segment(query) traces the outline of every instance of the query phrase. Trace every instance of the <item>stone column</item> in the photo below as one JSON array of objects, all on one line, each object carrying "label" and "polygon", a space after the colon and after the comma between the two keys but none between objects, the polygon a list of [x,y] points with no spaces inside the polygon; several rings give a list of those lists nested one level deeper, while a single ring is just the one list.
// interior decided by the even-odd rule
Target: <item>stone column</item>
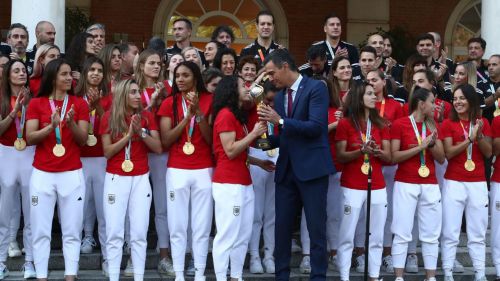
[{"label": "stone column", "polygon": [[56,30],[56,36],[55,43],[64,53],[65,47],[65,0],[12,0],[12,6],[11,23],[21,23],[28,27],[29,37],[28,49],[31,49],[36,43],[35,28],[37,23],[43,20],[51,22],[54,26]]},{"label": "stone column", "polygon": [[482,0],[481,31],[481,35],[484,40],[486,40],[487,44],[484,56],[482,57],[487,60],[491,55],[496,54],[500,54],[500,33],[498,17],[500,13],[500,1],[496,0]]}]

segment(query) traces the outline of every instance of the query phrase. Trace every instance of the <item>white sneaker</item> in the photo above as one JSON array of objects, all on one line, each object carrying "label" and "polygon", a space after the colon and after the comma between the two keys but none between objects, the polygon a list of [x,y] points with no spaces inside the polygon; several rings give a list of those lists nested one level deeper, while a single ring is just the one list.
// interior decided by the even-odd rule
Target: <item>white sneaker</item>
[{"label": "white sneaker", "polygon": [[134,269],[131,258],[129,258],[127,262],[127,265],[124,271],[124,275],[127,277],[133,277],[134,275]]},{"label": "white sneaker", "polygon": [[102,272],[105,277],[109,277],[109,269],[108,262],[105,260],[102,264]]},{"label": "white sneaker", "polygon": [[355,258],[355,264],[354,262],[355,270],[356,272],[360,273],[364,273],[365,265],[365,255],[363,254]]},{"label": "white sneaker", "polygon": [[185,281],[185,279],[183,275],[179,276],[177,276],[175,277],[175,281]]},{"label": "white sneaker", "polygon": [[266,273],[270,274],[274,274],[275,272],[275,263],[273,257],[267,257],[269,258],[264,258],[263,263],[265,270]]},{"label": "white sneaker", "polygon": [[26,261],[23,266],[22,272],[23,270],[24,272],[24,279],[29,279],[36,278],[36,273],[35,268],[33,262],[29,261]]},{"label": "white sneaker", "polygon": [[9,276],[9,272],[7,268],[3,262],[0,262],[0,280],[2,280],[7,277]]},{"label": "white sneaker", "polygon": [[302,250],[302,249],[298,244],[296,239],[292,239],[291,242],[291,252],[294,253],[301,252]]},{"label": "white sneaker", "polygon": [[328,268],[333,271],[338,271],[337,264],[336,265],[337,259],[336,255],[334,256],[330,256],[328,262]]},{"label": "white sneaker", "polygon": [[189,276],[195,276],[196,270],[196,269],[194,265],[194,258],[191,258],[188,264],[186,271],[186,275]]},{"label": "white sneaker", "polygon": [[436,278],[435,277],[431,277],[428,279],[424,279],[424,281],[436,281]]},{"label": "white sneaker", "polygon": [[261,260],[259,256],[251,256],[250,259],[250,272],[253,274],[262,274],[264,273],[264,269],[263,269]]},{"label": "white sneaker", "polygon": [[[397,277],[396,276],[395,281],[404,281],[403,277]],[[425,280],[424,279],[424,281],[425,281]],[[435,280],[434,279],[434,281],[435,281]]]},{"label": "white sneaker", "polygon": [[160,274],[164,274],[174,276],[175,274],[175,273],[173,269],[172,260],[171,262],[170,258],[166,257],[166,258],[161,259],[158,264],[158,271]]},{"label": "white sneaker", "polygon": [[454,280],[453,276],[444,276],[444,281],[454,281]]},{"label": "white sneaker", "polygon": [[97,246],[96,242],[92,236],[85,236],[82,240],[80,251],[80,252],[84,254],[88,254],[92,253],[93,249],[93,248]]},{"label": "white sneaker", "polygon": [[196,277],[195,276],[194,281],[206,281],[206,276],[202,276],[198,277]]},{"label": "white sneaker", "polygon": [[462,273],[464,272],[464,268],[462,264],[456,259],[455,259],[453,267],[453,273]]},{"label": "white sneaker", "polygon": [[382,262],[382,267],[385,271],[387,273],[394,273],[394,270],[392,256],[390,255],[386,255],[388,256],[383,257]]},{"label": "white sneaker", "polygon": [[305,255],[307,256],[303,256],[302,261],[301,260],[299,271],[300,269],[300,273],[305,274],[309,274],[311,272],[310,257],[311,256]]},{"label": "white sneaker", "polygon": [[418,258],[416,254],[409,254],[406,259],[405,270],[405,272],[410,273],[418,273]]},{"label": "white sneaker", "polygon": [[13,257],[17,257],[22,256],[22,253],[20,249],[17,241],[14,241],[9,243],[8,254],[8,256],[12,258]]},{"label": "white sneaker", "polygon": [[480,278],[475,280],[478,281],[488,281],[486,277],[487,276],[483,276]]}]

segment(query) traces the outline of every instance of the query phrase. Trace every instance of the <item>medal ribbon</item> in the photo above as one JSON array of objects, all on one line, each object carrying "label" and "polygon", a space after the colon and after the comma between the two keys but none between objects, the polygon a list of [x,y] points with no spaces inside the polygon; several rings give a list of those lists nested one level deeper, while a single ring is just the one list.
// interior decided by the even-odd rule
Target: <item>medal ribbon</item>
[{"label": "medal ribbon", "polygon": [[[367,122],[366,135],[362,132],[361,128],[359,128],[359,133],[360,131],[361,138],[364,144],[368,143],[371,137],[371,121],[369,118]],[[364,163],[369,163],[369,156],[366,152],[364,155]]]},{"label": "medal ribbon", "polygon": [[381,107],[379,113],[380,117],[384,118],[385,108],[385,99],[384,97],[381,103]]},{"label": "medal ribbon", "polygon": [[269,136],[273,135],[274,131],[274,124],[271,122],[267,122],[268,130],[268,134]]},{"label": "medal ribbon", "polygon": [[131,143],[132,139],[129,139],[128,144],[125,148],[125,160],[130,160],[131,158]]},{"label": "medal ribbon", "polygon": [[335,59],[335,54],[331,45],[328,40],[325,40],[325,42],[327,46],[328,50],[331,55],[331,61],[329,62],[333,61],[334,57]]},{"label": "medal ribbon", "polygon": [[263,61],[264,63],[265,57],[261,49],[259,47],[258,49],[258,53],[262,63]]},{"label": "medal ribbon", "polygon": [[[90,125],[88,129],[88,133],[89,135],[93,135],[94,131],[95,118],[95,114],[96,110],[95,109],[89,113]],[[90,107],[90,104],[88,100],[87,96],[83,96],[84,99],[88,104]]]},{"label": "medal ribbon", "polygon": [[[189,129],[188,127],[185,127],[187,138],[187,142],[191,143],[191,138],[194,130],[194,126],[195,116],[193,116],[190,121],[189,125]],[[182,98],[182,106],[184,114],[184,118],[185,117],[188,115],[188,111],[187,104],[183,96]]]},{"label": "medal ribbon", "polygon": [[[60,121],[59,125],[55,128],[56,142],[58,144],[62,144],[62,140],[61,138],[62,132],[61,123],[63,122],[66,112],[68,101],[68,96],[67,93],[64,99],[63,104],[61,111]],[[56,110],[55,104],[53,98],[54,97],[49,97],[49,102],[51,109],[51,110],[53,114]]]},{"label": "medal ribbon", "polygon": [[[409,117],[416,136],[417,138],[418,143],[420,146],[423,140],[426,136],[426,126],[425,122],[426,121],[422,122],[422,134],[420,137],[418,129],[414,118],[413,115],[410,115]],[[425,151],[427,150],[423,149],[419,154],[420,154],[420,162],[421,166],[426,166],[425,161]]]},{"label": "medal ribbon", "polygon": [[477,74],[485,84],[487,81],[487,79],[482,75],[481,74],[477,69],[476,72]]},{"label": "medal ribbon", "polygon": [[146,90],[144,90],[143,95],[145,99],[147,107],[148,105],[149,107],[151,100],[150,102],[150,98]]},{"label": "medal ribbon", "polygon": [[[471,121],[470,123],[469,130],[468,134],[464,127],[461,121],[459,121],[460,124],[463,130],[464,136],[466,139],[470,136],[472,132],[472,129],[473,125]],[[468,146],[466,150],[467,155],[467,159],[469,162],[472,158],[472,148],[473,142],[471,142]]]},{"label": "medal ribbon", "polygon": [[[17,115],[15,119],[15,123],[17,135],[18,140],[23,138],[23,134],[25,122],[25,118],[26,110],[25,106],[23,104],[21,112],[18,111]],[[15,107],[16,97],[12,97],[11,102],[12,109],[16,108]]]}]

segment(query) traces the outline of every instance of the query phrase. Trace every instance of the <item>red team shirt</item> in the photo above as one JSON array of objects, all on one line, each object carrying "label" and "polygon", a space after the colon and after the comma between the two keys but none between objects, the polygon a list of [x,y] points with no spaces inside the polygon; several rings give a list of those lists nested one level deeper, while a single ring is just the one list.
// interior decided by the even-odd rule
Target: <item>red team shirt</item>
[{"label": "red team shirt", "polygon": [[39,77],[30,78],[29,82],[30,92],[32,93],[33,97],[37,97],[40,87],[42,76],[37,76]]},{"label": "red team shirt", "polygon": [[[425,178],[419,176],[418,171],[421,165],[420,160],[420,153],[417,154],[401,163],[398,163],[398,168],[395,177],[396,181],[414,184],[438,184],[435,172],[435,163],[429,148],[427,149],[425,155],[425,165],[429,168],[430,172],[429,176]],[[409,117],[403,117],[394,122],[391,127],[391,140],[395,139],[400,140],[400,151],[404,151],[419,145],[419,144]],[[422,122],[416,122],[420,137],[422,134]],[[426,130],[426,136],[432,135],[432,132],[428,127]],[[438,138],[440,138],[441,134],[438,129]]]},{"label": "red team shirt", "polygon": [[[81,147],[81,157],[102,157],[104,156],[101,137],[99,130],[100,128],[101,119],[98,115],[96,110],[95,117],[95,121],[93,131],[94,136],[98,139],[96,145],[92,146],[84,145],[86,146]],[[100,103],[103,108],[104,112],[108,111],[111,107],[112,99],[111,93],[101,98]],[[89,129],[91,125],[90,120],[90,111],[89,114]]]},{"label": "red team shirt", "polygon": [[[344,163],[341,178],[341,186],[353,189],[362,190],[366,190],[368,177],[361,172],[361,167],[364,162],[364,158],[362,154],[355,160],[348,163]],[[362,141],[360,134],[353,125],[350,118],[344,118],[339,121],[335,136],[336,141],[347,141],[346,151],[355,151],[360,149]],[[382,189],[386,186],[382,172],[382,163],[380,159],[375,157],[371,157],[372,173],[372,189]],[[390,133],[387,127],[380,129],[372,124],[371,135],[373,140],[382,148],[382,140],[390,140]],[[364,125],[363,132],[366,132],[366,125]]]},{"label": "red team shirt", "polygon": [[[436,106],[440,104],[444,104],[443,119],[443,120],[448,119],[450,111],[451,111],[452,107],[452,105],[451,104],[440,99],[436,98],[435,101]],[[409,104],[407,103],[405,104],[404,104],[402,109],[403,111],[403,115],[406,116],[410,115],[409,110]],[[434,118],[437,123],[438,121],[438,114],[437,109],[434,114]]]},{"label": "red team shirt", "polygon": [[242,139],[246,136],[243,125],[239,122],[231,111],[227,108],[223,108],[217,115],[214,124],[213,143],[216,162],[216,167],[213,176],[213,182],[218,183],[224,183],[246,185],[250,185],[252,182],[249,170],[246,164],[248,156],[247,150],[242,152],[232,160],[227,157],[222,145],[219,134],[225,132],[236,132],[235,141],[238,141]]},{"label": "red team shirt", "polygon": [[[71,130],[67,126],[64,120],[61,124],[62,136],[62,144],[65,148],[65,154],[61,157],[56,157],[53,153],[53,148],[56,144],[55,129],[41,142],[37,145],[34,158],[33,167],[46,172],[60,172],[77,170],[82,167],[80,159],[80,146],[74,142]],[[42,129],[50,125],[52,112],[48,97],[40,97],[31,100],[27,111],[26,120],[39,120],[39,129]],[[68,101],[66,113],[70,110],[73,104],[75,113],[74,119],[77,124],[79,120],[89,121],[89,112],[87,103],[81,98],[72,95],[68,95]],[[54,100],[55,106],[62,108],[63,100]]]},{"label": "red team shirt", "polygon": [[[107,160],[107,165],[106,172],[124,176],[137,176],[145,174],[149,171],[148,160],[148,148],[139,135],[134,135],[132,138],[130,153],[130,159],[133,163],[134,167],[132,171],[128,173],[123,171],[121,167],[122,163],[125,159],[125,150],[128,144],[124,146],[121,150],[112,157]],[[158,128],[152,113],[148,111],[142,111],[141,126],[150,131],[158,131]],[[109,126],[109,122],[111,111],[107,111],[103,116],[99,132],[101,135],[110,134]],[[112,143],[115,143],[124,136],[117,137],[119,138],[112,139]],[[127,117],[127,124],[130,125],[130,117]]]},{"label": "red team shirt", "polygon": [[[484,160],[478,145],[476,140],[472,146],[472,159],[476,165],[475,170],[470,172],[465,169],[464,165],[467,159],[466,149],[451,159],[448,159],[448,166],[444,177],[449,180],[469,182],[476,182],[485,181]],[[443,135],[443,139],[450,137],[453,139],[453,145],[463,142],[466,138],[459,122],[448,119],[443,122],[441,129]],[[484,118],[482,118],[484,125],[482,131],[484,136],[491,137],[491,129],[488,120]],[[461,121],[466,132],[469,133],[469,126],[470,122]]]},{"label": "red team shirt", "polygon": [[[198,124],[194,121],[194,128],[191,141],[195,148],[194,153],[190,155],[186,155],[183,151],[183,147],[187,139],[187,135],[186,130],[189,130],[190,121],[184,129],[179,139],[172,144],[169,150],[169,155],[167,167],[183,169],[202,169],[212,167],[214,166],[211,147],[204,139],[199,128]],[[166,117],[170,118],[172,125],[172,129],[174,126],[173,96],[170,96],[164,100],[159,109],[157,114],[162,117]],[[209,118],[212,112],[212,94],[208,93],[199,93],[199,103],[200,109],[205,118]],[[181,95],[180,94],[176,96],[177,103],[177,119],[179,123],[184,118],[184,114]]]},{"label": "red team shirt", "polygon": [[[492,138],[499,138],[500,136],[500,116],[496,116],[492,121],[491,129],[492,133]],[[497,158],[494,163],[493,166],[494,170],[493,174],[491,178],[491,181],[500,182],[500,160],[498,155]]]},{"label": "red team shirt", "polygon": [[[384,112],[382,117],[384,118],[391,123],[400,118],[406,116],[403,113],[402,107],[400,103],[391,98],[385,98]],[[376,108],[379,113],[380,113],[382,106],[382,101],[378,101],[377,103],[376,101]]]},{"label": "red team shirt", "polygon": [[[337,128],[329,132],[328,136],[329,140],[330,149],[332,158],[334,162],[337,173],[342,171],[343,164],[339,163],[336,158],[335,135]],[[338,109],[333,107],[329,107],[328,110],[328,124],[330,124],[336,122],[337,120],[335,113]]]}]

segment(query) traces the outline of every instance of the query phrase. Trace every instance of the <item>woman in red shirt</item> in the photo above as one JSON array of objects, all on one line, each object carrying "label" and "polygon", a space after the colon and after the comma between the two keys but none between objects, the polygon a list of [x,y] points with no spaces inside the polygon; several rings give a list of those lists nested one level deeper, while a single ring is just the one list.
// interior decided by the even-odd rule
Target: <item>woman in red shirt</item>
[{"label": "woman in red shirt", "polygon": [[396,278],[398,281],[402,281],[407,254],[408,243],[412,241],[412,231],[415,212],[418,206],[419,233],[422,238],[422,252],[424,259],[424,266],[426,270],[426,280],[435,280],[437,261],[439,251],[438,240],[440,236],[442,212],[441,205],[441,195],[437,180],[434,161],[443,163],[445,158],[443,148],[434,119],[434,95],[429,89],[419,88],[412,94],[409,104],[411,113],[410,117],[404,117],[394,122],[391,128],[391,147],[393,163],[398,163],[398,168],[395,177],[392,231],[395,235],[392,250],[392,254]]},{"label": "woman in red shirt", "polygon": [[[176,279],[183,280],[186,248],[188,240],[192,241],[192,249],[195,268],[195,280],[200,280],[204,278],[213,211],[212,184],[213,163],[211,146],[212,142],[212,128],[210,123],[212,106],[212,95],[206,91],[198,66],[195,62],[184,61],[177,66],[174,72],[175,77],[172,94],[162,104],[158,112],[161,117],[160,124],[163,147],[169,151],[166,175],[167,194],[169,199],[167,205],[168,213],[173,214],[168,217],[173,263]],[[192,238],[188,239],[188,225],[191,221]]]},{"label": "woman in red shirt", "polygon": [[62,233],[65,268],[65,280],[74,280],[77,274],[83,221],[83,208],[85,196],[85,184],[80,157],[80,147],[86,144],[88,133],[89,110],[86,102],[81,98],[68,94],[72,84],[71,67],[62,59],[56,59],[46,65],[38,98],[32,99],[27,112],[26,134],[27,144],[36,146],[33,164],[33,170],[30,182],[31,208],[31,223],[34,259],[37,278],[41,280],[47,280],[51,236],[54,207],[57,201]]},{"label": "woman in red shirt", "polygon": [[[99,132],[99,127],[103,114],[111,107],[111,95],[108,94],[108,89],[104,79],[104,64],[98,57],[89,57],[85,62],[82,69],[81,77],[75,89],[76,95],[84,99],[87,103],[89,107],[89,126],[87,143],[81,149],[81,157],[83,173],[86,185],[86,193],[84,207],[84,236],[82,240],[81,253],[91,253],[96,244],[93,237],[95,221],[97,216],[99,239],[100,244],[105,245],[106,240],[105,227],[105,223],[103,211],[103,193],[106,164],[106,160],[103,153],[101,138]],[[103,258],[103,271],[106,276],[107,270],[107,256],[105,246],[101,247]]]},{"label": "woman in red shirt", "polygon": [[331,71],[331,78],[330,78],[333,83],[333,91],[335,94],[341,101],[341,103],[345,103],[348,92],[351,87],[353,82],[352,77],[352,70],[351,65],[348,58],[343,56],[336,56],[332,62]]},{"label": "woman in red shirt", "polygon": [[378,280],[381,261],[383,235],[387,212],[387,197],[381,163],[390,161],[390,154],[389,131],[385,120],[380,117],[376,109],[376,103],[377,97],[371,85],[362,84],[354,86],[351,90],[345,106],[349,111],[349,117],[341,119],[337,127],[335,138],[336,142],[337,160],[344,165],[341,177],[341,186],[343,202],[343,215],[340,223],[337,256],[337,263],[340,273],[340,280],[349,280],[349,275],[353,246],[353,238],[359,217],[367,198],[367,186],[369,169],[372,170],[372,179],[370,229],[370,244],[369,277],[373,280]]},{"label": "woman in red shirt", "polygon": [[103,207],[106,224],[106,248],[108,255],[108,263],[110,280],[118,280],[122,255],[122,249],[124,242],[125,215],[129,218],[131,228],[134,230],[130,232],[131,257],[134,267],[134,280],[143,280],[146,256],[147,240],[147,234],[152,193],[149,181],[148,150],[161,153],[161,145],[158,130],[155,119],[152,113],[142,109],[141,99],[138,84],[132,80],[123,80],[116,84],[114,91],[112,109],[104,114],[100,128],[104,153],[107,159],[106,177],[105,175]]},{"label": "woman in red shirt", "polygon": [[33,72],[30,78],[29,84],[31,93],[35,98],[38,94],[39,90],[44,68],[49,62],[60,57],[60,49],[56,45],[48,44],[44,44],[37,49],[35,56],[34,63]]},{"label": "woman in red shirt", "polygon": [[490,192],[491,223],[491,247],[493,263],[496,265],[496,275],[498,280],[500,277],[500,202],[500,161],[499,157],[500,151],[500,116],[498,116],[493,119],[492,124],[493,149],[493,153],[497,158],[494,164],[494,171],[491,179]]},{"label": "woman in red shirt", "polygon": [[104,64],[104,77],[105,81],[111,85],[110,89],[114,84],[120,80],[120,71],[122,63],[122,59],[120,50],[118,45],[112,44],[107,44],[102,48],[98,54],[98,56]]},{"label": "woman in red shirt", "polygon": [[242,276],[244,262],[252,230],[252,225],[254,214],[254,193],[248,164],[256,164],[271,172],[274,165],[271,161],[265,161],[254,158],[248,156],[249,146],[269,128],[263,123],[258,121],[252,131],[248,131],[246,127],[246,112],[242,107],[243,103],[251,102],[251,97],[244,85],[244,81],[241,77],[226,76],[218,84],[213,104],[214,127],[213,136],[213,145],[216,162],[216,166],[213,177],[213,186],[212,191],[215,204],[215,214],[217,233],[214,240],[212,253],[214,261],[214,267],[217,280],[227,280],[226,276],[229,261],[231,258],[231,280],[239,280]]},{"label": "woman in red shirt", "polygon": [[[5,276],[6,269],[4,263],[6,262],[11,233],[10,224],[12,219],[20,220],[15,215],[15,210],[23,210],[24,218],[23,241],[26,256],[23,268],[25,278],[35,278],[36,276],[33,260],[32,242],[30,226],[30,208],[29,183],[32,170],[32,164],[35,148],[34,146],[26,146],[24,135],[24,128],[26,112],[30,99],[30,94],[26,86],[28,81],[26,65],[20,60],[11,60],[4,66],[3,75],[0,85],[0,153],[2,159],[0,163],[0,216],[0,238],[0,275]],[[21,194],[22,203],[19,207],[19,194]],[[14,233],[17,237],[17,227]]]},{"label": "woman in red shirt", "polygon": [[468,84],[457,86],[453,94],[453,108],[450,115],[450,119],[445,120],[441,127],[444,139],[444,149],[448,163],[442,192],[443,216],[441,247],[442,262],[445,280],[453,280],[452,272],[462,221],[462,216],[465,210],[467,237],[469,241],[468,248],[473,264],[475,275],[475,280],[485,280],[485,239],[488,221],[488,193],[485,175],[484,158],[490,158],[492,153],[491,130],[487,119],[481,118],[480,101],[474,87]]},{"label": "woman in red shirt", "polygon": [[[402,109],[401,104],[392,98],[388,97],[386,84],[385,73],[379,69],[368,72],[367,76],[367,80],[373,87],[377,97],[376,107],[381,117],[385,118],[388,126],[390,127],[393,122],[404,116]],[[386,184],[388,206],[387,211],[387,219],[384,230],[384,240],[383,244],[384,248],[383,257],[383,269],[388,273],[393,273],[393,269],[391,253],[392,238],[391,225],[393,211],[392,213],[393,198],[392,194],[394,183],[394,179],[397,167],[398,166],[390,163],[384,163],[383,168],[384,179]]]}]

